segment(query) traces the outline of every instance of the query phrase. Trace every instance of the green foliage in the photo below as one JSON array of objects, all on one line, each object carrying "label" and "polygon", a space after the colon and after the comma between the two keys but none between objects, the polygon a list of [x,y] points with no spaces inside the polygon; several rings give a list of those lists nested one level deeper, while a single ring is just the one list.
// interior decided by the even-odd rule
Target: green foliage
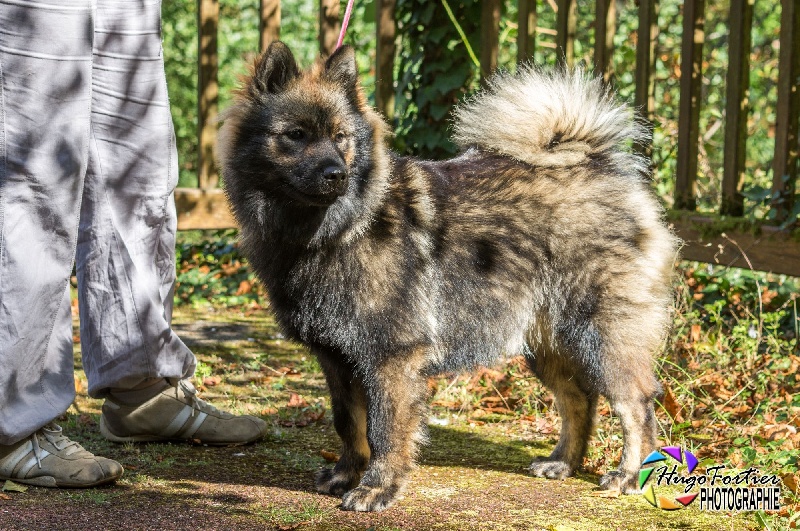
[{"label": "green foliage", "polygon": [[[162,29],[165,66],[173,120],[177,140],[180,173],[179,186],[197,187],[197,101],[198,49],[197,0],[172,0],[162,4]],[[258,50],[258,0],[221,0],[220,5],[220,28],[218,34],[220,95],[219,106],[224,109],[229,104],[233,89],[237,86],[238,80]]]},{"label": "green foliage", "polygon": [[162,4],[162,28],[163,50],[171,108],[177,142],[180,173],[179,186],[197,186],[196,163],[197,155],[197,59],[198,55],[197,28],[197,2],[193,0],[171,0]]},{"label": "green foliage", "polygon": [[[376,38],[376,28],[375,24],[376,10],[376,0],[359,0],[354,3],[352,15],[343,43],[355,47],[361,83],[370,102],[374,105],[376,50],[375,46]],[[344,16],[347,0],[340,0],[340,13]]]},{"label": "green foliage", "polygon": [[[449,113],[453,106],[465,96],[470,88],[474,88],[477,80],[477,70],[456,28],[452,23],[441,1],[397,0],[398,32],[401,36],[399,55],[396,64],[396,146],[399,151],[429,158],[442,158],[456,153],[456,146],[449,140],[448,125]],[[479,50],[480,1],[476,0],[462,0],[449,3],[473,49]]]},{"label": "green foliage", "polygon": [[196,368],[193,377],[195,381],[195,385],[198,387],[203,385],[204,378],[210,377],[213,373],[213,366],[199,359],[196,364]]},{"label": "green foliage", "polygon": [[181,232],[176,248],[177,282],[175,293],[175,303],[180,304],[204,305],[211,304],[227,306],[246,305],[258,305],[262,298],[261,289],[239,251],[234,231],[217,231],[212,233],[201,231]]},{"label": "green foliage", "polygon": [[234,89],[238,85],[241,78],[247,73],[248,67],[253,61],[259,49],[259,35],[258,31],[259,9],[259,0],[221,0],[220,5],[220,13],[218,39],[219,69],[218,79],[220,87],[219,98],[219,109],[225,109],[230,105]]}]

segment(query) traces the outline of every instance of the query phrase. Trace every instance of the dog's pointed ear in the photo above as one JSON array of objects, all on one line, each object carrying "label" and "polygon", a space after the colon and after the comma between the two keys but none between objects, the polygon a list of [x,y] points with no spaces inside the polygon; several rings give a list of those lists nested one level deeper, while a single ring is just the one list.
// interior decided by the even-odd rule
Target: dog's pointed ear
[{"label": "dog's pointed ear", "polygon": [[325,62],[325,76],[329,79],[341,85],[349,92],[356,93],[358,85],[358,69],[354,49],[348,45],[339,47]]},{"label": "dog's pointed ear", "polygon": [[265,93],[276,94],[281,92],[291,80],[298,76],[300,72],[294,57],[288,46],[279,41],[274,41],[262,55],[257,62],[251,86],[258,93]]}]

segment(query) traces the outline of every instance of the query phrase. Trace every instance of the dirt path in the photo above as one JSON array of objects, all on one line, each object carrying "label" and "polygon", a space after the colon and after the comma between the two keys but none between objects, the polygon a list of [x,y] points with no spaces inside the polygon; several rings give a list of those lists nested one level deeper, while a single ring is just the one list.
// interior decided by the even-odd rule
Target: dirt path
[{"label": "dirt path", "polygon": [[[89,490],[54,490],[31,488],[23,493],[5,493],[8,499],[0,499],[0,530],[56,529],[145,530],[367,529],[384,530],[578,530],[747,529],[755,526],[752,517],[701,512],[694,507],[671,512],[653,508],[640,495],[609,499],[596,496],[597,475],[585,474],[562,482],[531,478],[524,471],[532,456],[548,454],[557,434],[538,432],[512,415],[479,423],[457,415],[436,417],[430,428],[431,443],[421,452],[420,465],[404,498],[394,508],[373,515],[340,511],[337,499],[313,492],[313,472],[327,463],[320,452],[337,452],[339,445],[330,420],[324,383],[313,359],[302,349],[284,340],[265,312],[191,310],[182,307],[175,314],[176,327],[200,358],[198,383],[203,382],[202,397],[220,407],[263,415],[273,425],[266,440],[247,447],[215,448],[185,444],[113,445],[100,438],[97,424],[100,402],[86,398],[84,375],[77,371],[79,398],[61,421],[68,434],[95,452],[117,459],[127,468],[124,478],[114,486]],[[76,347],[76,362],[80,368],[79,343]]]}]

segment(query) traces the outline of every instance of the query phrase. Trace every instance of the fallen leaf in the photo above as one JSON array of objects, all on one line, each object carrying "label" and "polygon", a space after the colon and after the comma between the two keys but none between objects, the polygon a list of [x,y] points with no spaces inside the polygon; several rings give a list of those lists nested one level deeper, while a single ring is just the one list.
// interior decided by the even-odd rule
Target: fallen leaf
[{"label": "fallen leaf", "polygon": [[16,492],[23,493],[27,491],[29,487],[19,484],[15,483],[12,481],[6,480],[1,491],[6,492]]},{"label": "fallen leaf", "polygon": [[0,493],[0,500],[10,500],[11,498],[10,496],[1,492]]},{"label": "fallen leaf", "polygon": [[308,402],[304,399],[297,393],[291,393],[289,400],[286,407],[295,408],[299,408],[308,407]]},{"label": "fallen leaf", "polygon": [[721,380],[718,380],[706,386],[703,386],[709,393],[712,397],[722,400],[727,401],[732,397],[732,393],[724,387],[725,382]]},{"label": "fallen leaf", "polygon": [[237,296],[248,294],[252,291],[252,283],[247,280],[240,281],[240,283],[236,293]]},{"label": "fallen leaf", "polygon": [[664,389],[664,393],[662,401],[662,405],[672,419],[677,422],[683,422],[682,408],[676,399],[669,386],[665,384]]},{"label": "fallen leaf", "polygon": [[203,385],[207,387],[213,387],[221,383],[221,377],[217,376],[210,376],[203,378]]},{"label": "fallen leaf", "polygon": [[551,422],[544,418],[541,418],[536,421],[537,432],[544,434],[549,434],[554,431],[554,427]]},{"label": "fallen leaf", "polygon": [[316,422],[324,418],[325,412],[324,408],[317,411],[310,411],[306,413],[306,417],[310,420]]},{"label": "fallen leaf", "polygon": [[784,505],[778,510],[769,510],[763,511],[767,514],[784,518],[788,516],[793,513],[791,506]]},{"label": "fallen leaf", "polygon": [[702,328],[700,324],[692,324],[690,332],[690,338],[692,343],[696,343],[700,340]]},{"label": "fallen leaf", "polygon": [[729,406],[722,409],[722,411],[729,412],[736,416],[740,418],[744,418],[748,417],[752,415],[752,409],[745,404],[741,404],[741,405],[734,407]]},{"label": "fallen leaf", "polygon": [[470,413],[470,417],[473,418],[477,418],[485,416],[488,413],[483,409],[475,409]]},{"label": "fallen leaf", "polygon": [[775,291],[771,291],[765,288],[761,295],[761,301],[764,306],[769,305],[779,294]]},{"label": "fallen leaf", "polygon": [[498,382],[504,378],[504,374],[501,372],[493,369],[485,368],[481,368],[471,379],[468,385],[468,389],[473,390],[478,384],[482,380],[490,382]]},{"label": "fallen leaf", "polygon": [[771,425],[767,425],[763,426],[763,437],[769,440],[773,441],[781,439],[786,439],[797,433],[797,429],[790,425],[786,424],[775,424]]},{"label": "fallen leaf", "polygon": [[798,476],[794,474],[785,474],[782,478],[783,483],[789,490],[795,494],[800,494],[800,491],[798,491]]},{"label": "fallen leaf", "polygon": [[481,403],[484,405],[499,404],[503,404],[504,400],[501,398],[497,396],[489,396],[481,398]]},{"label": "fallen leaf", "polygon": [[331,452],[324,450],[320,450],[320,455],[326,460],[324,461],[331,463],[340,461],[339,460],[339,455],[333,452]]}]

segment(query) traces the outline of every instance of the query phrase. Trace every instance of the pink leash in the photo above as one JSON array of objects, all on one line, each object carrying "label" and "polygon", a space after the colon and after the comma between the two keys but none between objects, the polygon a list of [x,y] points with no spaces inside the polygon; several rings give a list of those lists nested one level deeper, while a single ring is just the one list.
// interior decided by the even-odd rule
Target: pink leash
[{"label": "pink leash", "polygon": [[340,34],[336,46],[336,50],[342,45],[352,11],[354,0],[349,0],[346,9],[344,17],[342,23]]}]

